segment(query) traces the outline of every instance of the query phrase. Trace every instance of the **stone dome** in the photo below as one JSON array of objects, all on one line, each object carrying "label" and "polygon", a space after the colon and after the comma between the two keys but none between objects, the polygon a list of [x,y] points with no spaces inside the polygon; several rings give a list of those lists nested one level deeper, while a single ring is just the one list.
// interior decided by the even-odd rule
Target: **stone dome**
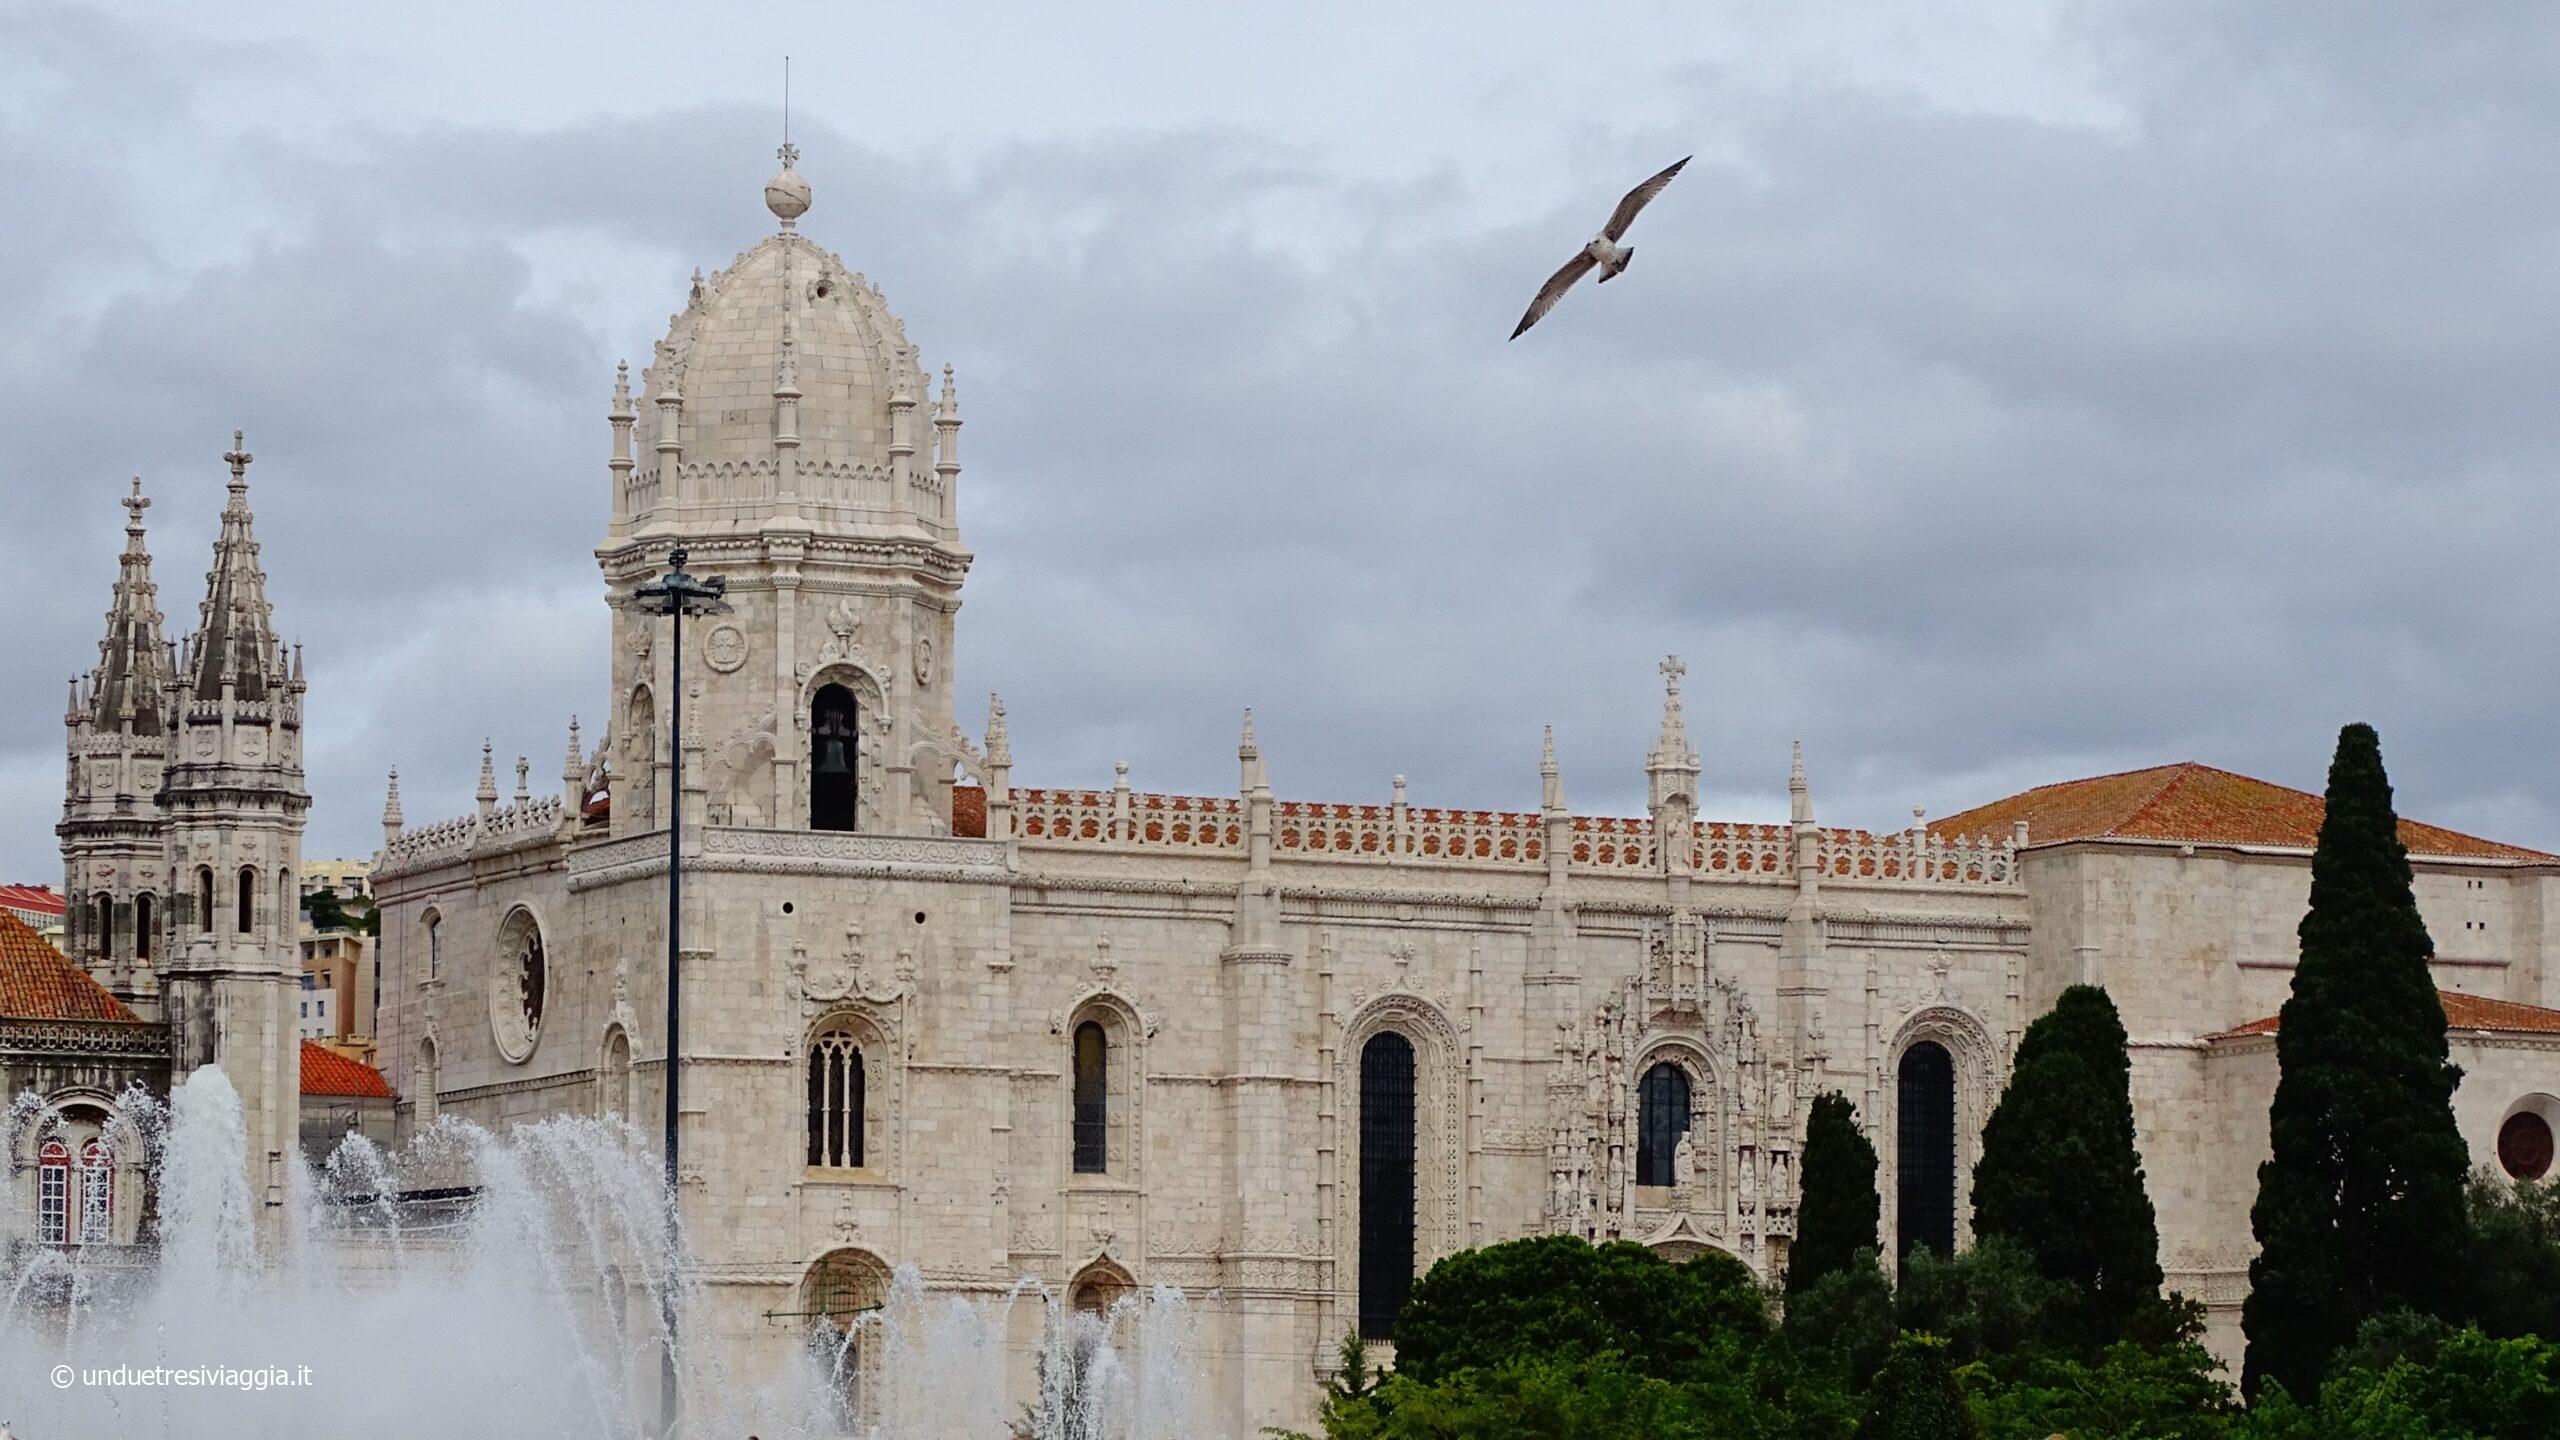
[{"label": "stone dome", "polygon": [[916,352],[878,290],[838,258],[788,227],[766,239],[706,280],[697,275],[687,307],[676,314],[643,377],[634,444],[645,466],[658,439],[658,395],[670,392],[682,397],[681,458],[673,486],[658,488],[655,505],[719,506],[771,497],[777,464],[778,402],[788,336],[791,382],[798,391],[794,491],[805,500],[872,511],[893,504],[892,471],[909,468],[892,455],[892,399],[913,400],[910,441],[930,464],[931,398]]}]

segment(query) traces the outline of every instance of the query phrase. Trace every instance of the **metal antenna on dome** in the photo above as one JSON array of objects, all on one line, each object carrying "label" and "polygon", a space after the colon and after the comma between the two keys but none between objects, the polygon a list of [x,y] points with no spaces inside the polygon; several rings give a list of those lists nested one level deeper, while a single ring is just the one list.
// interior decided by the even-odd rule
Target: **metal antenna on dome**
[{"label": "metal antenna on dome", "polygon": [[796,152],[790,140],[790,57],[787,53],[783,58],[782,136],[786,167],[796,162]]}]

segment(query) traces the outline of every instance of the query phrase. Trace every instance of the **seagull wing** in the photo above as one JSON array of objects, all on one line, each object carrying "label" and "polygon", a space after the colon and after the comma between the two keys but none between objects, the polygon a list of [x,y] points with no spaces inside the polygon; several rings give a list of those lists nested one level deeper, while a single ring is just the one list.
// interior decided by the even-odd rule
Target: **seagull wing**
[{"label": "seagull wing", "polygon": [[1575,283],[1595,266],[1596,262],[1586,249],[1578,253],[1550,278],[1539,291],[1510,338],[1515,339],[1542,318]]},{"label": "seagull wing", "polygon": [[1608,239],[1615,241],[1622,238],[1640,211],[1665,188],[1693,157],[1684,157],[1628,192],[1617,205],[1602,232]]}]

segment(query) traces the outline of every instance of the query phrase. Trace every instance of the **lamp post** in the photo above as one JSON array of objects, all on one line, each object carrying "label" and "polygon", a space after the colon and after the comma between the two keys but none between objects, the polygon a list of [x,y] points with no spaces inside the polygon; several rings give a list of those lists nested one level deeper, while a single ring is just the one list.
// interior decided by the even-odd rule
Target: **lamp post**
[{"label": "lamp post", "polygon": [[697,578],[684,571],[688,551],[680,545],[669,554],[670,572],[634,590],[634,602],[641,612],[671,619],[669,748],[670,764],[667,882],[666,1027],[663,1156],[668,1199],[666,1276],[662,1288],[662,1317],[666,1338],[662,1384],[662,1415],[672,1432],[678,1400],[676,1341],[676,1288],[680,1239],[679,1197],[681,874],[683,810],[683,618],[727,612],[724,577]]}]

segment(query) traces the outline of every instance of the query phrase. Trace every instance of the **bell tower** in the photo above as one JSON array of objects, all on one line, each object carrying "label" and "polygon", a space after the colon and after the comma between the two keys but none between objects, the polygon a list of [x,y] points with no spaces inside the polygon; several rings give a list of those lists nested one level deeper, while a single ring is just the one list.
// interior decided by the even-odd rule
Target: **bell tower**
[{"label": "bell tower", "polygon": [[68,732],[65,806],[57,830],[64,858],[69,954],[120,999],[147,1017],[155,1017],[159,997],[154,967],[164,954],[172,892],[164,851],[167,825],[159,794],[169,741],[169,689],[173,679],[145,537],[143,514],[150,504],[137,477],[122,503],[128,512],[126,539],[97,664],[84,679],[75,679],[65,720]]},{"label": "bell tower", "polygon": [[612,819],[617,834],[664,828],[672,811],[665,727],[671,669],[662,622],[634,604],[634,591],[665,571],[671,550],[684,546],[692,574],[725,579],[729,612],[686,627],[686,813],[715,825],[911,834],[947,832],[953,767],[976,763],[952,722],[953,625],[971,556],[959,534],[959,413],[956,378],[946,365],[937,398],[901,324],[873,284],[798,231],[812,194],[787,143],[763,199],[778,228],[716,275],[697,275],[633,393],[626,370],[618,373],[610,412],[612,499],[607,535],[597,554],[613,609]]},{"label": "bell tower", "polygon": [[299,846],[310,802],[304,785],[301,663],[276,636],[248,502],[246,470],[252,458],[235,431],[229,488],[197,630],[182,652],[174,681],[170,749],[162,792],[169,862],[184,894],[160,981],[176,1079],[206,1064],[219,1065],[242,1098],[252,1190],[280,1205],[298,1124],[300,1039],[292,1008],[298,985]]}]

